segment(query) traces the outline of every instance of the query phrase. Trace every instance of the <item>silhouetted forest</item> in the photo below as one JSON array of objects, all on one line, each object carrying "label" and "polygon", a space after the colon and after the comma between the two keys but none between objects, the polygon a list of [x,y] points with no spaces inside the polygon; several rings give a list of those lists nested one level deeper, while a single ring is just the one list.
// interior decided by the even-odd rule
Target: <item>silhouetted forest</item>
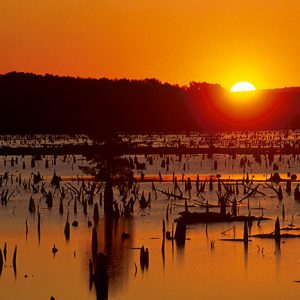
[{"label": "silhouetted forest", "polygon": [[255,109],[255,103],[263,103],[264,107],[259,118],[247,122],[230,117],[230,115],[235,116],[247,109],[243,107],[238,109],[229,103],[230,93],[217,84],[199,83],[193,82],[188,86],[179,86],[161,82],[155,79],[133,80],[123,79],[119,80],[99,79],[87,79],[46,75],[42,76],[33,74],[12,72],[5,75],[0,75],[0,129],[2,133],[70,133],[81,132],[99,134],[114,132],[176,132],[196,130],[273,129],[292,127],[300,128],[300,88],[270,90],[261,92],[258,96],[258,100],[249,105]]}]

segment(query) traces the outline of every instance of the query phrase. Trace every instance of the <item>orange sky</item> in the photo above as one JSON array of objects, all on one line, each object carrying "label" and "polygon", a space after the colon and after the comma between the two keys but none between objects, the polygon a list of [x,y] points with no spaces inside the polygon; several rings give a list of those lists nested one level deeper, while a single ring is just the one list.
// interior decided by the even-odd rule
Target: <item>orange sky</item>
[{"label": "orange sky", "polygon": [[250,81],[258,88],[269,88],[289,86],[300,86],[300,0],[167,0],[25,0],[0,0],[0,74],[15,70],[44,74],[49,73],[84,77],[137,78],[153,77],[172,83],[187,84],[191,81],[204,81],[218,83],[228,88],[237,81]]}]

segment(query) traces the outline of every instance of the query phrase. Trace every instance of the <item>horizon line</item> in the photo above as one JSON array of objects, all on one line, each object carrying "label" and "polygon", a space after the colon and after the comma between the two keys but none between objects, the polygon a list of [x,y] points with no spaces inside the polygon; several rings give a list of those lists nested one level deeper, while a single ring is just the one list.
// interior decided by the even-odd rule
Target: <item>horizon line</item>
[{"label": "horizon line", "polygon": [[[3,76],[15,73],[18,74],[25,74],[45,77],[46,76],[51,76],[61,78],[69,78],[85,80],[98,80],[105,79],[115,81],[125,80],[134,81],[152,80],[156,80],[162,84],[167,84],[175,86],[177,86],[180,88],[187,88],[193,83],[203,84],[216,85],[220,86],[223,89],[230,91],[230,88],[228,88],[221,85],[223,84],[204,81],[196,81],[192,80],[187,84],[172,83],[167,81],[163,81],[160,79],[155,77],[133,78],[119,77],[111,78],[103,76],[104,77],[90,77],[84,76],[66,75],[56,74],[45,72],[47,73],[36,73],[28,71],[19,71],[13,70],[5,73],[0,73],[0,76]],[[258,89],[254,90],[257,92],[262,91],[269,91],[289,89],[300,89],[300,86],[286,86],[284,87],[278,87],[270,88]]]}]

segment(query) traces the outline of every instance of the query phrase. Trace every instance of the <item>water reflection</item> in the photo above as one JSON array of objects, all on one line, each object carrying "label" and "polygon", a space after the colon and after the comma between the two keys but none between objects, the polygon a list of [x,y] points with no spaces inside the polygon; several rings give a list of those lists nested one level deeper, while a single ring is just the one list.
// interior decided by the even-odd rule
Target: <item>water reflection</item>
[{"label": "water reflection", "polygon": [[275,240],[275,248],[274,252],[276,259],[276,275],[278,279],[280,277],[281,261],[281,249],[280,245],[281,241]]},{"label": "water reflection", "polygon": [[184,265],[185,251],[185,244],[176,243],[176,246],[177,264],[179,267]]},{"label": "water reflection", "polygon": [[[113,294],[116,293],[120,293],[127,288],[129,279],[130,277],[129,270],[131,270],[131,264],[134,264],[131,253],[130,248],[132,248],[134,240],[134,220],[129,218],[125,219],[117,219],[113,220],[106,218],[102,218],[97,227],[97,233],[99,242],[98,253],[102,253],[106,256],[107,264],[107,271],[109,283],[109,293]],[[96,269],[95,260],[93,268]],[[100,260],[104,260],[103,256]],[[102,293],[100,297],[104,297]],[[102,300],[106,298],[98,298]]]},{"label": "water reflection", "polygon": [[244,250],[244,266],[246,272],[248,269],[248,246],[246,247],[245,245]]}]

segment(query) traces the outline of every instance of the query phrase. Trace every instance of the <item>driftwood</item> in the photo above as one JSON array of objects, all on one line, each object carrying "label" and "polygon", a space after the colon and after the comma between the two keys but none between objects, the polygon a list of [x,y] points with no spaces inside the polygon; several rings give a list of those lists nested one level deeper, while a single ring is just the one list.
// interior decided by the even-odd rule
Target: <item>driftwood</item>
[{"label": "driftwood", "polygon": [[220,213],[214,212],[205,212],[201,213],[195,212],[180,212],[181,217],[180,217],[174,220],[178,222],[181,218],[182,219],[184,220],[186,224],[200,223],[204,223],[225,222],[233,222],[238,221],[242,222],[247,221],[270,220],[269,218],[252,216],[246,216],[242,215],[238,216],[233,216],[232,214],[228,213],[224,215]]},{"label": "driftwood", "polygon": [[[239,204],[240,203],[246,199],[250,198],[251,197],[255,196],[256,193],[258,193],[258,189],[260,185],[258,185],[254,188],[251,188],[249,185],[248,190],[251,189],[251,191],[247,193],[247,195],[241,199],[239,200]],[[259,192],[260,194],[265,196],[266,195],[262,193],[260,192]]]},{"label": "driftwood", "polygon": [[279,218],[277,217],[275,224],[275,229],[273,232],[265,234],[259,234],[251,235],[251,237],[255,237],[265,239],[276,239],[274,240],[278,243],[280,243],[281,238],[300,238],[300,234],[291,234],[287,233],[281,234],[280,231],[283,230],[299,230],[299,228],[280,228]]}]

